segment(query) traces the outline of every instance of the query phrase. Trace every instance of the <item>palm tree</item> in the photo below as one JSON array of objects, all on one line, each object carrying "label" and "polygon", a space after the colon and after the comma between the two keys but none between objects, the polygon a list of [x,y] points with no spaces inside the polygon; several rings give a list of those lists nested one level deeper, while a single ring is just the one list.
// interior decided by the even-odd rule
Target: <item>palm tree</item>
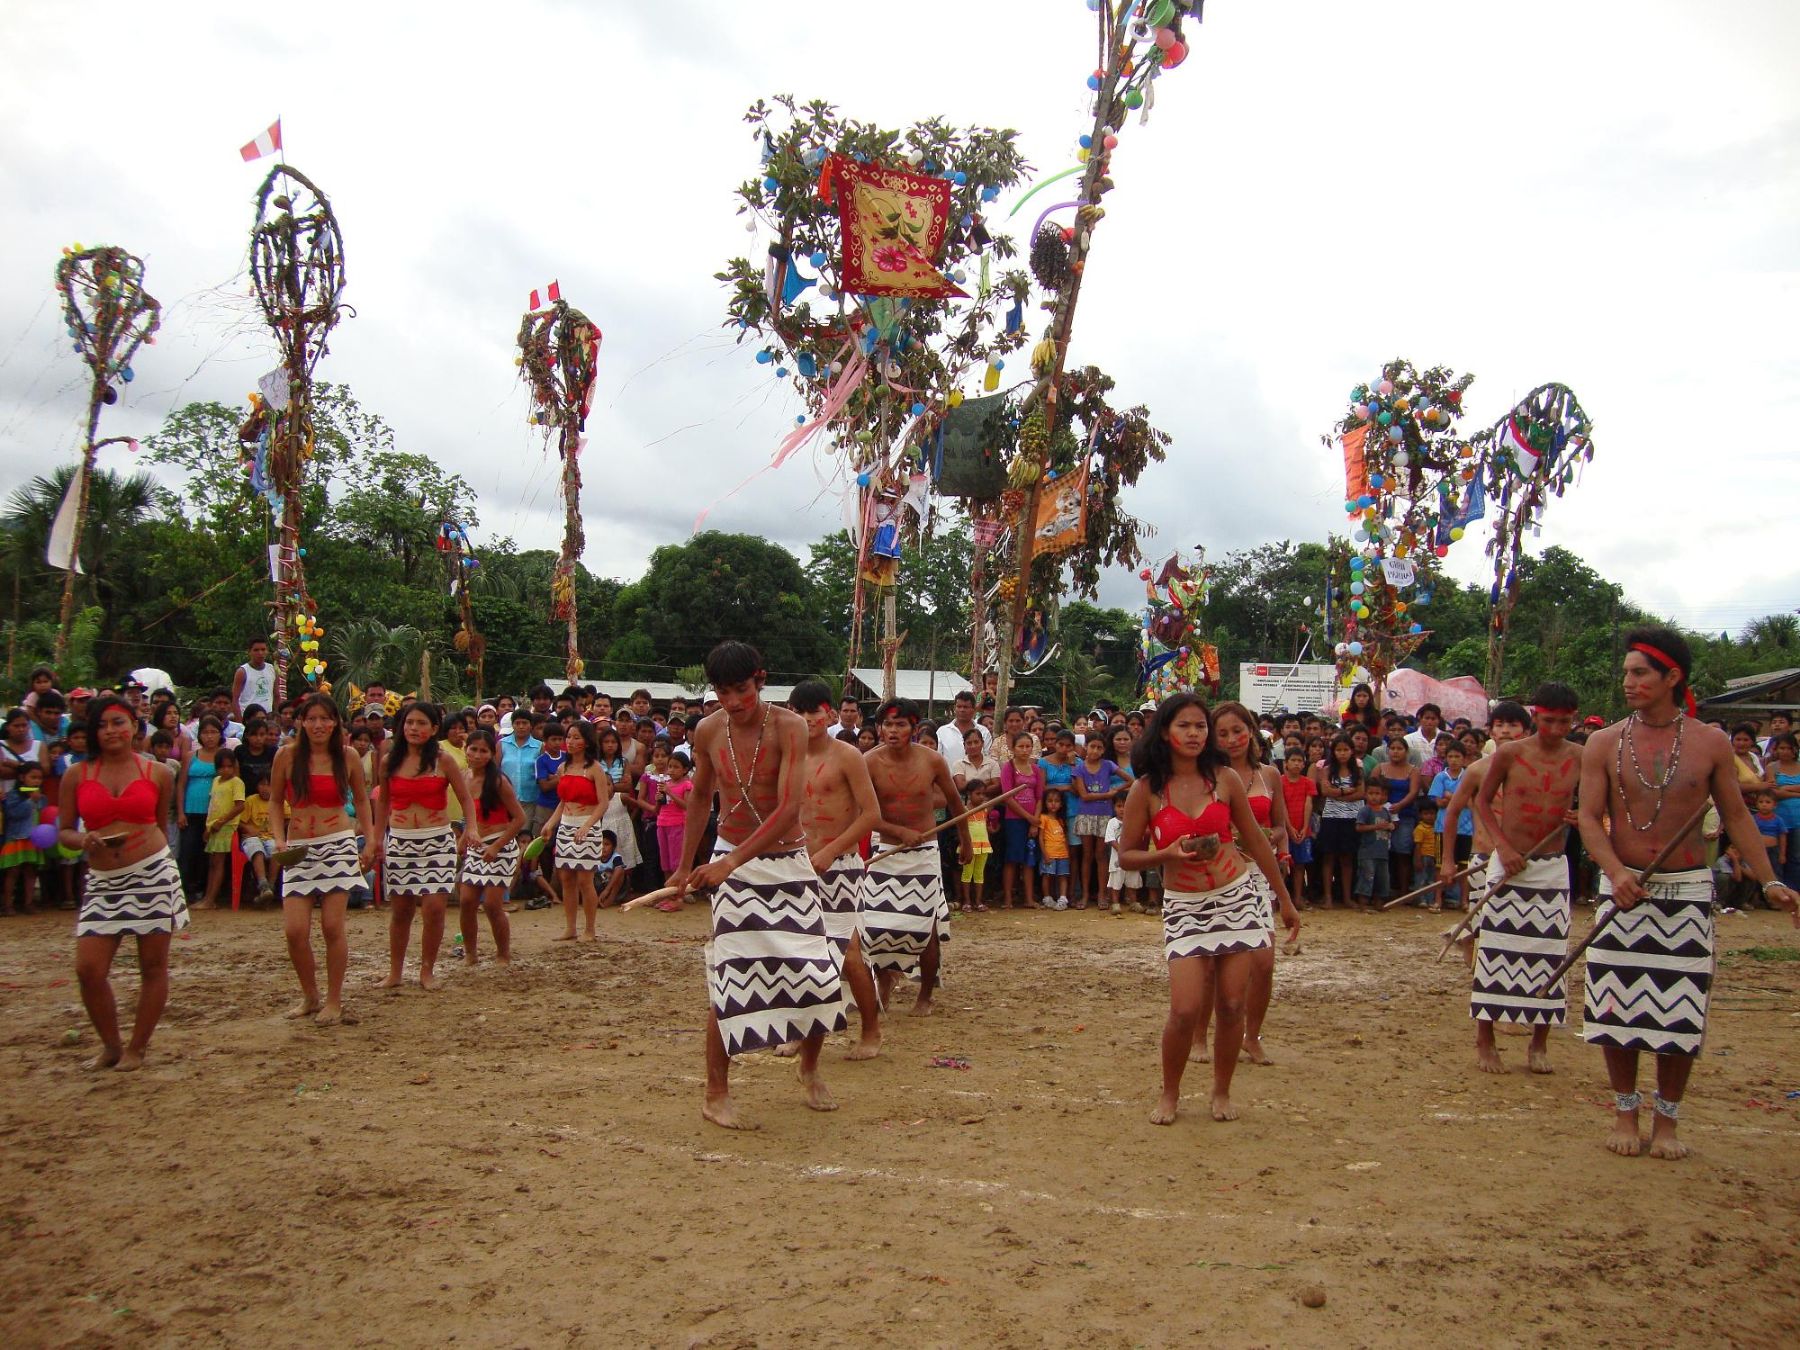
[{"label": "palm tree", "polygon": [[1746,627],[1743,634],[1744,643],[1754,648],[1770,648],[1785,652],[1800,644],[1800,620],[1794,613],[1775,613],[1755,620]]},{"label": "palm tree", "polygon": [[376,619],[341,622],[334,626],[330,672],[335,687],[343,689],[347,698],[349,684],[364,688],[373,681],[380,681],[393,689],[410,689],[418,683],[422,656],[428,642],[424,633],[412,625],[389,626]]},{"label": "palm tree", "polygon": [[[98,468],[89,481],[88,515],[78,555],[85,576],[77,581],[77,601],[84,587],[92,601],[105,603],[110,612],[117,612],[117,601],[131,583],[130,570],[111,565],[114,559],[129,555],[136,531],[151,520],[153,513],[167,505],[165,493],[147,473],[122,474]],[[71,463],[37,477],[13,492],[0,522],[7,541],[4,551],[10,573],[7,579],[38,595],[47,595],[60,569],[51,569],[44,557],[53,523],[76,469]]]}]

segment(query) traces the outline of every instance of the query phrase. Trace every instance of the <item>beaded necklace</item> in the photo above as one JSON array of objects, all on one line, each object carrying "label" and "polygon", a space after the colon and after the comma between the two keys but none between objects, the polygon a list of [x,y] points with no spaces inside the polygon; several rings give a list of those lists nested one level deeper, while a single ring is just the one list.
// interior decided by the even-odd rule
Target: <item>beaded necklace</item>
[{"label": "beaded necklace", "polygon": [[[1635,728],[1644,721],[1639,713],[1633,711],[1617,744],[1615,770],[1620,786],[1620,794],[1628,826],[1642,834],[1652,828],[1660,816],[1667,790],[1674,780],[1681,754],[1685,715],[1677,709],[1673,723],[1675,730],[1669,762],[1660,782],[1652,782],[1643,772],[1635,744]],[[1656,807],[1649,820],[1640,825],[1633,817],[1628,796],[1624,791],[1624,764],[1628,748],[1633,773],[1642,789],[1656,793]]]},{"label": "beaded necklace", "polygon": [[[766,822],[748,794],[747,785],[754,777],[766,738],[766,728],[772,705],[765,703],[757,746],[753,754],[748,777],[744,774],[735,751],[731,719],[728,714],[725,726],[728,755],[730,759],[741,805],[747,808],[758,826],[762,826]],[[737,808],[734,804],[726,814],[735,815]]]}]

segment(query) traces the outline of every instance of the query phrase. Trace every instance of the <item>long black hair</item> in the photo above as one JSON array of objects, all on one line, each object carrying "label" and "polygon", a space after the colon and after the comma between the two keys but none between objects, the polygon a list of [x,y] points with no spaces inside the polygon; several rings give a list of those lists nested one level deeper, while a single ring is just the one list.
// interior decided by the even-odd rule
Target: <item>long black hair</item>
[{"label": "long black hair", "polygon": [[465,746],[481,740],[486,743],[490,751],[490,757],[483,772],[479,788],[478,801],[479,812],[485,816],[492,816],[502,805],[501,786],[503,776],[496,738],[491,729],[478,727],[470,730]]},{"label": "long black hair", "polygon": [[583,768],[599,764],[598,736],[592,724],[578,718],[568,724],[567,731],[568,737],[581,740],[584,751]]},{"label": "long black hair", "polygon": [[[1371,685],[1365,682],[1354,685],[1347,703],[1347,717],[1351,720],[1373,733],[1381,727],[1380,711],[1375,701]],[[1370,702],[1359,712],[1355,706],[1357,693],[1368,693]]]},{"label": "long black hair", "polygon": [[1211,710],[1211,722],[1216,726],[1217,719],[1224,716],[1233,716],[1243,723],[1249,732],[1249,739],[1246,755],[1248,762],[1253,770],[1261,767],[1268,761],[1258,719],[1243,703],[1235,701],[1226,701]]},{"label": "long black hair", "polygon": [[1336,748],[1340,743],[1351,751],[1347,767],[1351,776],[1353,786],[1363,786],[1362,762],[1349,735],[1341,733],[1331,739],[1326,751],[1325,764],[1326,777],[1328,781],[1335,779],[1339,771],[1335,755]]},{"label": "long black hair", "polygon": [[1196,769],[1216,792],[1217,775],[1223,760],[1211,735],[1212,715],[1204,700],[1196,693],[1185,691],[1170,695],[1159,704],[1142,737],[1133,748],[1130,767],[1135,776],[1148,779],[1152,791],[1158,794],[1164,793],[1173,771],[1173,755],[1167,740],[1167,733],[1180,713],[1190,707],[1197,707],[1206,718],[1208,733],[1207,740],[1196,760]]},{"label": "long black hair", "polygon": [[341,805],[347,798],[349,785],[341,710],[327,694],[315,691],[300,699],[294,721],[299,730],[294,757],[289,774],[289,794],[297,804],[310,801],[311,759],[311,745],[301,724],[308,713],[315,708],[325,710],[334,722],[326,746],[337,793],[336,805]]},{"label": "long black hair", "polygon": [[432,723],[433,734],[419,746],[419,775],[432,774],[436,767],[438,747],[437,735],[443,728],[443,716],[440,708],[435,704],[410,699],[401,706],[395,718],[395,731],[385,767],[387,776],[393,777],[402,765],[409,746],[404,735],[405,720],[411,712],[418,711]]}]

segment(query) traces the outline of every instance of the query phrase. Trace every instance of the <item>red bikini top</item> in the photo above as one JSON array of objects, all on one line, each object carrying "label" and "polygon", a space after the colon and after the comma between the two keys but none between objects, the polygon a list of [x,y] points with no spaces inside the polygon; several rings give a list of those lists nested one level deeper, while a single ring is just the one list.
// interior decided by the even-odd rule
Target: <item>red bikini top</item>
[{"label": "red bikini top", "polygon": [[1272,798],[1268,796],[1258,795],[1248,797],[1249,804],[1256,821],[1259,826],[1265,829],[1272,828]]},{"label": "red bikini top", "polygon": [[1190,816],[1171,804],[1165,804],[1151,819],[1151,833],[1157,847],[1166,847],[1185,837],[1210,835],[1223,837],[1231,827],[1231,815],[1229,807],[1221,801],[1216,800],[1207,805],[1198,816]]},{"label": "red bikini top", "polygon": [[484,826],[493,826],[505,823],[509,816],[509,811],[504,804],[498,805],[491,813],[481,809],[478,797],[476,804],[478,823]]},{"label": "red bikini top", "polygon": [[[306,805],[322,806],[341,805],[340,794],[335,776],[331,774],[320,775],[312,774],[307,777],[308,793]],[[298,779],[292,785],[293,790],[291,794],[296,802],[300,801],[297,790]]]},{"label": "red bikini top", "polygon": [[77,810],[86,828],[91,832],[116,824],[148,826],[155,824],[159,795],[147,761],[139,759],[140,777],[132,781],[122,792],[115,794],[97,780],[98,764],[90,762],[84,766],[84,775],[77,788]]},{"label": "red bikini top", "polygon": [[558,796],[562,802],[575,805],[598,805],[598,793],[595,784],[585,776],[565,774],[558,782]]},{"label": "red bikini top", "polygon": [[387,780],[390,809],[399,810],[419,805],[433,810],[446,810],[448,797],[448,780],[443,774],[408,776],[393,775]]}]

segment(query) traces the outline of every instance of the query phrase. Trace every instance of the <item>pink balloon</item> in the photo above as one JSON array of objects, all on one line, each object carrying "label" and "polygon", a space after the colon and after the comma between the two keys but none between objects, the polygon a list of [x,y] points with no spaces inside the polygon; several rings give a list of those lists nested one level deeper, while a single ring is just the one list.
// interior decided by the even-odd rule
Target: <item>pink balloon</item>
[{"label": "pink balloon", "polygon": [[1172,29],[1164,27],[1156,29],[1153,40],[1156,46],[1166,51],[1172,46],[1176,44],[1178,40]]}]

